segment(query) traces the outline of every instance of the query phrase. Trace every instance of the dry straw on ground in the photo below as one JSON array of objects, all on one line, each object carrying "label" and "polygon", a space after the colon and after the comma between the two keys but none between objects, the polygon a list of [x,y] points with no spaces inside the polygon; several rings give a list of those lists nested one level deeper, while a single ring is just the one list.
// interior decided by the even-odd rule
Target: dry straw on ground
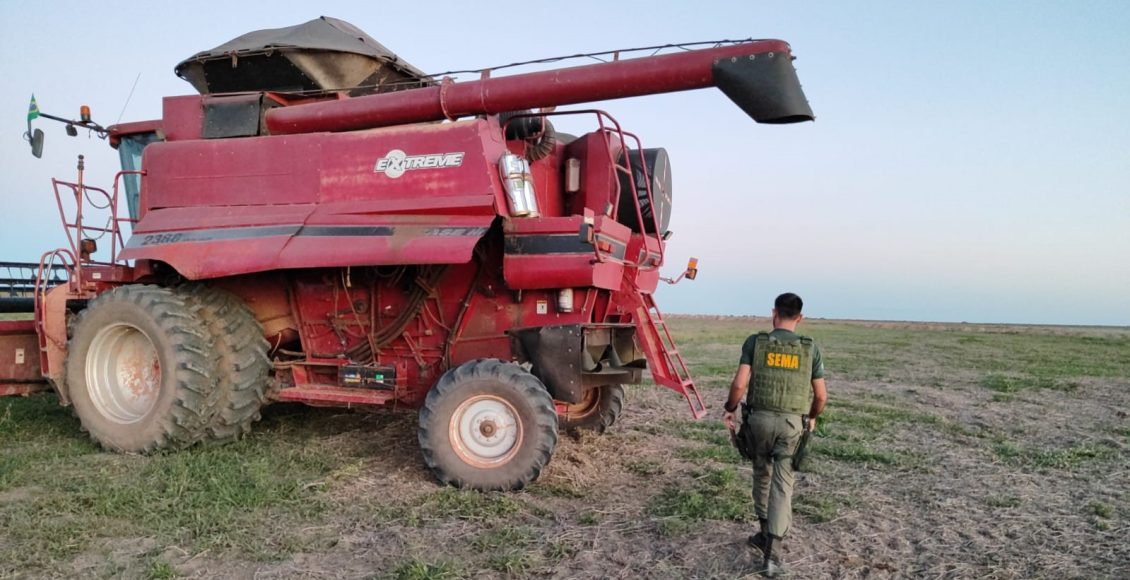
[{"label": "dry straw on ground", "polygon": [[[401,578],[752,578],[757,560],[744,541],[753,528],[747,484],[751,471],[729,447],[718,414],[744,335],[765,325],[764,320],[678,318],[673,327],[712,408],[707,421],[691,421],[681,398],[653,387],[632,387],[624,419],[608,435],[563,434],[553,462],[536,484],[517,494],[480,494],[436,487],[418,457],[412,413],[363,413],[284,407],[269,412],[251,438],[236,445],[147,458],[103,454],[85,442],[74,419],[45,400],[0,400],[0,577]],[[812,469],[799,477],[796,524],[783,555],[795,578],[1124,578],[1130,576],[1130,335],[1127,329],[1022,327],[814,321],[805,327],[825,349],[831,395],[830,411],[813,446]]]}]

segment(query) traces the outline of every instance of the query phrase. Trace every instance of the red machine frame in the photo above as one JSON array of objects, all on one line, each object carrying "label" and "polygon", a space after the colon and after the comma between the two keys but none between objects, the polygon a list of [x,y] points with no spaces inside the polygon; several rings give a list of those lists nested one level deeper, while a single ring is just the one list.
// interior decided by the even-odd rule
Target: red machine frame
[{"label": "red machine frame", "polygon": [[[653,296],[665,258],[667,197],[659,196],[642,142],[603,110],[554,111],[555,106],[716,86],[758,122],[788,123],[813,119],[794,72],[788,43],[763,39],[670,54],[458,83],[448,80],[422,88],[347,98],[342,94],[294,95],[268,91],[167,97],[162,119],[114,126],[107,130],[113,147],[137,136],[148,136],[141,169],[117,172],[111,193],[84,184],[84,161],[80,155],[76,183],[52,180],[69,247],[44,253],[35,287],[33,323],[0,323],[0,353],[35,334],[39,368],[13,368],[0,354],[0,395],[32,392],[36,373],[50,381],[64,405],[70,401],[65,364],[72,317],[100,295],[125,285],[205,286],[235,295],[261,326],[273,367],[268,399],[330,406],[421,405],[441,376],[462,364],[489,358],[526,364],[565,415],[599,387],[641,381],[646,367],[655,383],[684,395],[695,418],[707,410]],[[571,141],[555,140],[548,119],[592,114],[596,129]],[[128,175],[139,181],[138,215],[119,214],[119,186]],[[68,282],[49,289],[43,273],[59,262],[69,270]],[[110,211],[105,226],[86,225],[85,205]],[[96,240],[109,235],[108,261],[96,261]],[[499,167],[521,168],[518,187]],[[76,206],[72,222],[65,201],[73,197]],[[537,211],[515,205],[516,194]]]}]

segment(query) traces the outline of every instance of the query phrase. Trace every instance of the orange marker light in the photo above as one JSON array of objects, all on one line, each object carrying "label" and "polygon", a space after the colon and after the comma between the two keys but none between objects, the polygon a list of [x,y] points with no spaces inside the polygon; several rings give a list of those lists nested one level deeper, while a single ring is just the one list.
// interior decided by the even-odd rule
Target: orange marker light
[{"label": "orange marker light", "polygon": [[80,108],[80,118],[82,122],[87,123],[91,122],[91,114],[89,106],[83,105]]},{"label": "orange marker light", "polygon": [[95,240],[87,238],[80,241],[80,255],[82,259],[89,259],[97,250],[97,244]]}]

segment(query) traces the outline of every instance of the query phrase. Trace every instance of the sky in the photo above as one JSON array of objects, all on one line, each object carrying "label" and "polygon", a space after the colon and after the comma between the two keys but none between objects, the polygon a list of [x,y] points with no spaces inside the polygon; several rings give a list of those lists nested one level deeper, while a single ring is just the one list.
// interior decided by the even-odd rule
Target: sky
[{"label": "sky", "polygon": [[77,154],[86,154],[89,182],[109,185],[118,164],[117,153],[93,136],[66,137],[60,124],[36,121],[48,135],[43,159],[34,159],[23,139],[28,99],[34,91],[42,112],[73,118],[85,103],[101,124],[159,118],[162,96],[193,93],[172,71],[176,62],[251,30],[293,25],[324,15],[348,20],[425,72],[475,68],[550,56],[669,43],[742,38],[780,38],[788,41],[817,122],[783,126],[757,125],[714,89],[600,103],[649,147],[666,146],[673,164],[674,208],[665,274],[676,275],[689,256],[700,259],[699,279],[659,290],[658,302],[666,312],[743,315],[767,315],[774,296],[788,290],[803,296],[809,317],[1040,324],[1130,325],[1130,1],[777,2],[492,2],[275,1],[270,4],[233,2],[6,1],[0,2],[0,75],[7,89],[0,96],[0,261],[35,261],[45,249],[65,245],[50,184],[52,176],[73,181]]}]

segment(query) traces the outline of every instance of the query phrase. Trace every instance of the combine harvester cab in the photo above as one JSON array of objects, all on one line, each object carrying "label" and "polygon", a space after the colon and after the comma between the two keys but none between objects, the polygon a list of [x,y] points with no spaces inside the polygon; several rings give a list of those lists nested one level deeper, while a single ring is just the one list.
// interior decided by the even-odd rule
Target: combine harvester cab
[{"label": "combine harvester cab", "polygon": [[[665,150],[645,147],[603,110],[555,111],[557,106],[717,86],[758,123],[793,123],[812,119],[784,41],[751,41],[584,66],[458,82],[425,75],[347,23],[323,17],[293,28],[255,32],[189,58],[175,69],[202,94],[165,98],[163,119],[118,125],[106,130],[124,165],[109,194],[78,180],[54,183],[72,244],[44,256],[41,271],[55,261],[66,265],[67,283],[37,290],[33,304],[42,373],[102,447],[130,452],[182,447],[204,440],[234,440],[247,433],[263,405],[279,400],[342,407],[401,405],[420,409],[419,439],[426,464],[444,483],[480,489],[518,489],[536,478],[553,453],[559,428],[604,430],[616,420],[623,406],[623,385],[642,382],[645,368],[656,383],[683,394],[696,418],[706,409],[653,298],[664,259],[672,201],[670,162]],[[83,224],[81,202],[95,192],[115,216],[103,231]],[[591,118],[593,130],[576,138],[555,133],[552,121],[563,114]],[[97,263],[91,231],[108,235],[110,260]],[[119,194],[124,192],[128,214],[118,217]],[[62,208],[78,201],[74,218]]]}]

